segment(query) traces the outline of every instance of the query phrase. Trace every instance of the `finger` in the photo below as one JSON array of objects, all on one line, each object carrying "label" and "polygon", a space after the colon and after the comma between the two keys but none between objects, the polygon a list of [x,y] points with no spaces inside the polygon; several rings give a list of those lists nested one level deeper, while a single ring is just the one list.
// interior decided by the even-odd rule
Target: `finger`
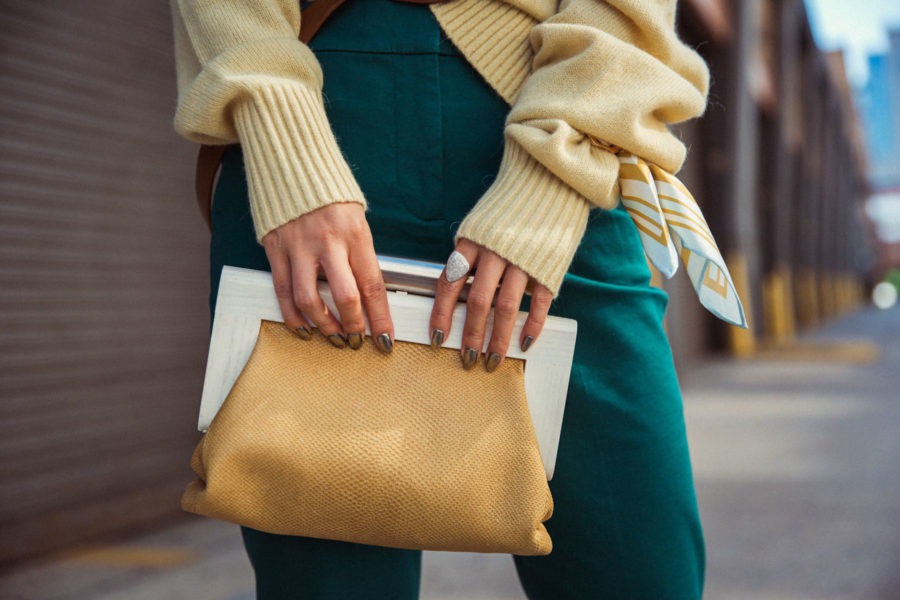
[{"label": "finger", "polygon": [[[457,304],[459,296],[469,276],[463,276],[451,283],[447,278],[447,270],[446,265],[444,270],[439,278],[437,283],[434,302],[429,324],[429,334],[433,349],[441,346],[452,325],[453,312]],[[461,239],[455,250],[464,256],[470,265],[474,265],[478,256],[478,248],[475,244]]]},{"label": "finger", "polygon": [[365,327],[359,290],[349,263],[349,258],[342,248],[336,248],[320,259],[331,291],[333,301],[340,317],[342,331],[352,349],[358,349],[361,345]]},{"label": "finger", "polygon": [[469,369],[473,367],[484,345],[484,340],[487,321],[498,283],[502,276],[507,264],[505,260],[494,253],[489,251],[483,251],[479,253],[476,274],[466,301],[466,319],[463,331],[462,340],[461,356],[464,368]]},{"label": "finger", "polygon": [[520,346],[523,352],[528,350],[537,339],[540,334],[546,320],[553,297],[553,295],[548,288],[540,284],[535,284],[531,299],[529,313],[521,333],[520,342]]},{"label": "finger", "polygon": [[351,248],[350,257],[350,262],[362,300],[366,315],[368,317],[371,334],[376,346],[382,352],[389,355],[393,350],[394,328],[389,307],[386,288],[373,246],[369,237],[368,242],[360,244]]},{"label": "finger", "polygon": [[286,254],[274,250],[270,252],[267,248],[267,255],[271,268],[274,288],[285,325],[292,329],[302,338],[306,340],[310,339],[311,335],[309,328],[309,324],[300,312],[294,301],[290,262]]},{"label": "finger", "polygon": [[301,257],[294,255],[291,262],[291,269],[293,285],[293,301],[302,312],[335,347],[343,348],[346,344],[346,340],[341,332],[341,325],[327,307],[319,295],[317,285],[317,270],[313,262],[308,260],[304,261]]},{"label": "finger", "polygon": [[488,348],[488,353],[485,363],[485,368],[490,372],[497,368],[507,353],[512,332],[517,318],[522,297],[529,280],[529,276],[519,268],[509,264],[504,273],[501,288],[494,306],[492,333]]}]

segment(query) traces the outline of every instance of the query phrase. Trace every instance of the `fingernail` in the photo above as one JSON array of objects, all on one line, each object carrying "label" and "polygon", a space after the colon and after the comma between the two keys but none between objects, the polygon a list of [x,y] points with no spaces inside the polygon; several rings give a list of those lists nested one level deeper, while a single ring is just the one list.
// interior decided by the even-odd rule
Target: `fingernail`
[{"label": "fingernail", "polygon": [[444,339],[444,332],[439,329],[433,329],[431,335],[430,342],[431,348],[435,349],[439,348],[442,344]]},{"label": "fingernail", "polygon": [[333,334],[327,336],[328,341],[334,346],[338,348],[344,348],[346,344],[346,341],[342,335],[337,333]]},{"label": "fingernail", "polygon": [[377,336],[374,341],[376,346],[378,350],[385,354],[391,354],[393,347],[393,343],[390,335],[386,333],[382,333]]},{"label": "fingernail", "polygon": [[308,328],[302,326],[294,329],[298,336],[305,340],[311,340],[311,334]]},{"label": "fingernail", "polygon": [[461,357],[462,364],[464,369],[468,370],[474,367],[477,361],[479,352],[473,348],[466,348]]},{"label": "fingernail", "polygon": [[355,350],[359,349],[361,347],[363,340],[363,335],[360,333],[351,333],[347,335],[347,342],[350,347]]},{"label": "fingernail", "polygon": [[534,337],[532,336],[526,336],[523,340],[521,344],[521,350],[524,352],[528,350],[532,345],[534,341]]},{"label": "fingernail", "polygon": [[486,359],[485,364],[485,368],[487,372],[492,372],[496,369],[500,362],[501,358],[498,353],[490,353]]}]

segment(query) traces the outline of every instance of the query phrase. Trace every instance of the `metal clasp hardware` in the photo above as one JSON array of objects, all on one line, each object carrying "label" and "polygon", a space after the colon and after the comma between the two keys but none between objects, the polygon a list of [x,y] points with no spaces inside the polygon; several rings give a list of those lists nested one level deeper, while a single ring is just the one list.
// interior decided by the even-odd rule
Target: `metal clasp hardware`
[{"label": "metal clasp hardware", "polygon": [[585,133],[590,140],[591,144],[595,146],[605,150],[617,156],[622,150],[622,148],[604,141],[600,140],[591,134]]}]

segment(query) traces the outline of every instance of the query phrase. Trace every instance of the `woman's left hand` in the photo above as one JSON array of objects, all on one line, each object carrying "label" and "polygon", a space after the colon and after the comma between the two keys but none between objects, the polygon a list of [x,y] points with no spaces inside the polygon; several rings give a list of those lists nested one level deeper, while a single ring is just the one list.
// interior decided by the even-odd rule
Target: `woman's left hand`
[{"label": "woman's left hand", "polygon": [[[474,279],[466,301],[466,317],[462,337],[461,358],[464,368],[471,369],[477,362],[484,344],[488,318],[493,304],[494,312],[493,326],[485,360],[485,368],[489,371],[496,369],[506,355],[522,298],[530,279],[527,273],[485,247],[463,238],[459,240],[456,251],[464,257],[471,269],[475,269]],[[438,281],[430,325],[432,347],[439,347],[451,326],[454,307],[468,277],[468,272],[453,281],[447,279],[448,270],[446,266]],[[534,282],[529,313],[518,341],[523,351],[527,350],[538,337],[546,319],[553,296],[547,287]]]}]

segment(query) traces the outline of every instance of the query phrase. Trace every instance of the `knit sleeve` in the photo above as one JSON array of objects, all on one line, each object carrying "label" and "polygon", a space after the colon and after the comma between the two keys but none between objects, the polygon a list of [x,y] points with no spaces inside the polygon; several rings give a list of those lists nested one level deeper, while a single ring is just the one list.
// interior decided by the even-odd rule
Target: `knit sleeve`
[{"label": "knit sleeve", "polygon": [[505,124],[505,145],[498,176],[460,225],[456,237],[470,239],[498,253],[549,288],[556,295],[586,227],[590,207],[613,208],[618,202],[618,161],[614,155],[592,143],[590,137],[620,147],[674,174],[680,168],[686,154],[684,145],[667,126],[702,114],[705,106],[709,77],[705,63],[695,52],[680,41],[675,32],[675,0],[561,0],[557,12],[534,26],[528,35],[533,54],[532,67],[512,105]]},{"label": "knit sleeve", "polygon": [[300,13],[298,0],[171,0],[178,86],[178,101],[174,121],[176,132],[193,141],[208,144],[242,143],[249,189],[251,211],[258,241],[269,231],[309,211],[334,202],[367,202],[342,154],[326,116],[322,95],[323,76],[320,64],[309,47],[298,40]]}]

